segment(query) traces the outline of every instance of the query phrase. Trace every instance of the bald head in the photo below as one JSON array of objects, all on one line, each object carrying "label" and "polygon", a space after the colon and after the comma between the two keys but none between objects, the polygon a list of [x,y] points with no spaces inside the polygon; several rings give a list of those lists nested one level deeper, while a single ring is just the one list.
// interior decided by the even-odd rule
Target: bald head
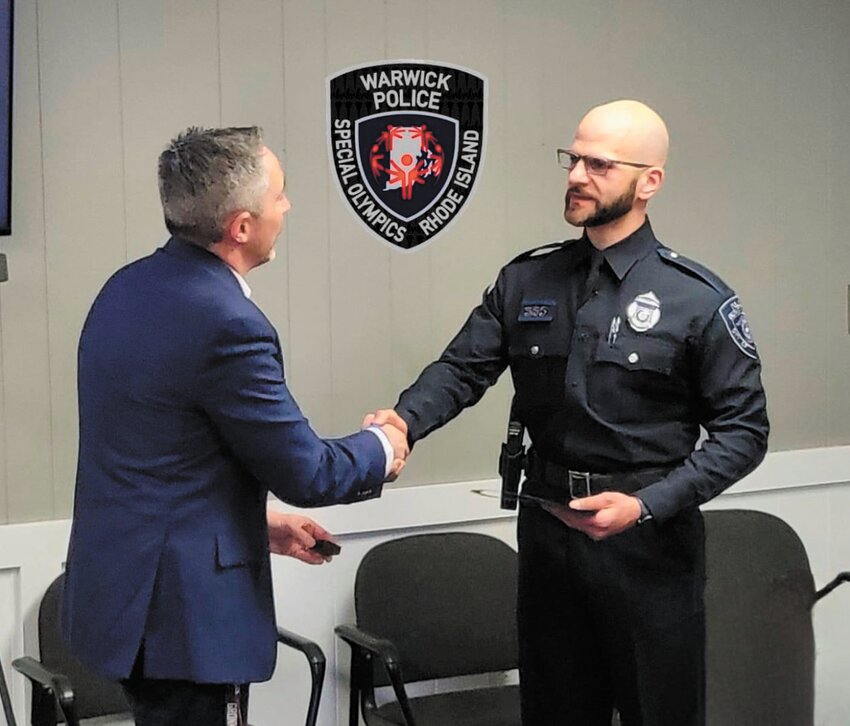
[{"label": "bald head", "polygon": [[619,100],[592,108],[584,117],[580,123],[575,136],[576,141],[599,146],[599,156],[637,162],[654,166],[663,166],[666,162],[669,140],[666,124],[657,113],[645,104],[635,100]]}]

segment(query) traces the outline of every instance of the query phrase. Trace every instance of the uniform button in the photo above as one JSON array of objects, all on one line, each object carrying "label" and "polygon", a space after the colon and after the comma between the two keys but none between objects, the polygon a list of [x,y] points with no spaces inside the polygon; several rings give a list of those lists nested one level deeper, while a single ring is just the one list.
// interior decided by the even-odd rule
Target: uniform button
[{"label": "uniform button", "polygon": [[679,256],[679,254],[675,252],[671,252],[670,257],[673,259],[677,259]]},{"label": "uniform button", "polygon": [[576,381],[572,381],[570,385],[574,388],[577,387],[578,383]]},{"label": "uniform button", "polygon": [[633,363],[633,364],[638,362],[639,360],[639,356],[636,352],[632,352],[628,357],[628,362]]},{"label": "uniform button", "polygon": [[582,341],[587,339],[588,337],[588,335],[584,333],[582,333],[579,335],[579,339],[582,340]]},{"label": "uniform button", "polygon": [[531,355],[538,355],[540,351],[540,349],[538,345],[533,345],[530,347],[530,351]]}]

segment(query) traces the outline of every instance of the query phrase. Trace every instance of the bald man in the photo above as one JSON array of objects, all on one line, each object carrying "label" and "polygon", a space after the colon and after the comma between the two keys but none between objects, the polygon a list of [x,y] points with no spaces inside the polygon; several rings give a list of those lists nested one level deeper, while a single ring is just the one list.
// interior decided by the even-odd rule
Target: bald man
[{"label": "bald man", "polygon": [[[518,523],[520,671],[523,726],[610,726],[615,708],[624,726],[701,726],[704,722],[704,529],[699,507],[755,468],[766,451],[768,425],[757,351],[738,297],[717,276],[658,242],[647,218],[647,204],[662,187],[669,139],[663,120],[652,109],[637,101],[618,101],[594,108],[581,121],[569,148],[557,150],[558,161],[568,171],[564,215],[567,222],[584,230],[581,238],[533,249],[508,263],[440,358],[425,369],[394,407],[369,415],[366,422],[390,422],[406,430],[411,445],[476,402],[509,366],[516,391],[510,417],[527,429],[532,445],[526,460]],[[708,436],[697,449],[701,426]]]}]

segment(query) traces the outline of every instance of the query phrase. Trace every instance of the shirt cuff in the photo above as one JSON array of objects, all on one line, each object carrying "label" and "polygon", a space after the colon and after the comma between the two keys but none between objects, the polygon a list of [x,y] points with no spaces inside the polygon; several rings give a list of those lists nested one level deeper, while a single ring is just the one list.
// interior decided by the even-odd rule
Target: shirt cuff
[{"label": "shirt cuff", "polygon": [[394,453],[393,448],[387,436],[378,426],[373,425],[368,427],[365,430],[370,432],[377,436],[382,445],[386,458],[385,473],[385,477],[389,476],[391,472],[394,459]]}]

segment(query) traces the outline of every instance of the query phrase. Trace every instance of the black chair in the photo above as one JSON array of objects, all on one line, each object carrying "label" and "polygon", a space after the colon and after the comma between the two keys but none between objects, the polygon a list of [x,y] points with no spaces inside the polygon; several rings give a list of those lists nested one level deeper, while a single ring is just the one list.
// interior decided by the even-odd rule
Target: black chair
[{"label": "black chair", "polygon": [[[367,553],[357,571],[355,587],[356,626],[340,625],[334,631],[352,647],[349,726],[357,726],[359,708],[367,726],[520,726],[518,686],[512,685],[461,690],[409,698],[404,684],[517,669],[517,638],[515,616],[517,568],[516,552],[503,542],[490,536],[468,533],[412,535],[378,545]],[[381,705],[376,704],[375,687],[391,685],[397,700]]]},{"label": "black chair", "polygon": [[707,559],[706,611],[707,633],[707,718],[709,726],[813,726],[815,646],[811,611],[816,602],[850,578],[850,572],[841,573],[825,587],[816,592],[804,545],[792,528],[779,518],[762,512],[742,510],[715,510],[705,512]]},{"label": "black chair", "polygon": [[6,726],[17,726],[13,711],[12,710],[11,699],[4,673],[2,662],[0,662],[0,702],[2,705],[2,710],[5,717],[5,722]]},{"label": "black chair", "polygon": [[[59,599],[64,575],[60,575],[50,586],[43,597],[39,608],[38,623],[40,661],[27,656],[14,660],[12,666],[29,679],[32,685],[31,726],[55,726],[63,721],[70,726],[133,726],[133,721],[129,706],[119,685],[94,675],[69,653],[59,629]],[[308,660],[312,683],[306,726],[315,726],[326,665],[325,657],[318,645],[294,633],[278,628],[278,642],[302,652]]]}]

